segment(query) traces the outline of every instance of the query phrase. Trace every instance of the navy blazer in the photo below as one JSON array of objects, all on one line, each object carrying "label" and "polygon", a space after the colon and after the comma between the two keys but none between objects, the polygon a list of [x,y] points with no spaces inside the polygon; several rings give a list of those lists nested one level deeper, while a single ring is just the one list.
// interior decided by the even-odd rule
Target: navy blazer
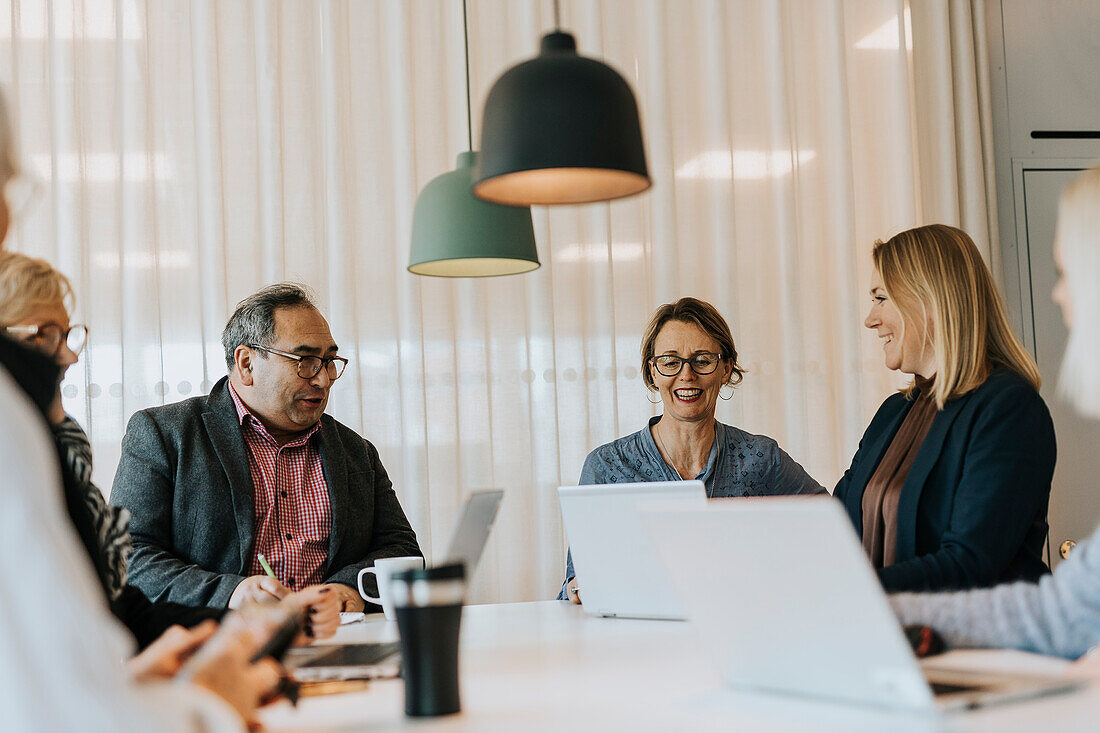
[{"label": "navy blazer", "polygon": [[[129,568],[129,580],[153,600],[169,600],[190,605],[226,606],[235,587],[248,575],[254,544],[254,489],[248,461],[248,450],[225,377],[205,396],[136,412],[129,422],[110,499],[112,504],[128,508],[132,514],[130,527],[134,549]],[[339,582],[355,588],[358,571],[381,557],[423,555],[374,446],[327,414],[321,416],[321,429],[311,438],[318,446],[331,505],[332,526],[323,582]],[[373,576],[366,576],[364,586],[373,591]]]},{"label": "navy blazer", "polygon": [[[898,506],[896,549],[897,564],[877,570],[886,591],[982,588],[1010,580],[1036,580],[1049,570],[1041,558],[1048,529],[1046,518],[1056,453],[1053,423],[1044,401],[1029,383],[1011,371],[997,370],[978,388],[948,403],[937,413],[904,482]],[[913,403],[899,392],[885,400],[867,429],[851,464],[834,490],[862,537],[862,499],[865,488]]]}]

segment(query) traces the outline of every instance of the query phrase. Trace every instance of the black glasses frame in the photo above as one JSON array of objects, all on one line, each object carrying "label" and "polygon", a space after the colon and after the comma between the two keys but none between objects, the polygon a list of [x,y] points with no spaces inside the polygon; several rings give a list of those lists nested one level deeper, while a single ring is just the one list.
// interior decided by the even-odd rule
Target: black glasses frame
[{"label": "black glasses frame", "polygon": [[[701,376],[714,373],[723,359],[723,355],[711,352],[701,352],[686,358],[667,354],[651,357],[649,362],[656,370],[660,374],[667,377],[675,377],[681,372],[686,362],[695,374]],[[695,361],[700,357],[716,357],[713,365],[708,369],[698,366]],[[672,364],[676,364],[675,370],[670,372],[665,369]],[[663,369],[662,362],[667,366]]]},{"label": "black glasses frame", "polygon": [[325,367],[328,377],[334,381],[339,379],[350,360],[340,356],[322,357],[311,355],[300,355],[271,348],[252,344],[245,344],[250,348],[259,350],[278,355],[297,361],[297,375],[303,379],[312,379],[320,373],[321,369]]}]

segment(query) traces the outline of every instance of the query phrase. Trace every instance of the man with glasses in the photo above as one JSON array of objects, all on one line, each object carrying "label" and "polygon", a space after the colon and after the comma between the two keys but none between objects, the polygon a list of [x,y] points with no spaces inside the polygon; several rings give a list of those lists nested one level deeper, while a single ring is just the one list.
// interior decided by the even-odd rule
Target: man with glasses
[{"label": "man with glasses", "polygon": [[229,375],[215,384],[209,395],[135,413],[128,427],[110,501],[130,509],[134,552],[130,564],[130,579],[152,599],[234,608],[248,600],[273,600],[308,586],[322,584],[340,598],[344,611],[363,611],[364,603],[355,589],[358,571],[382,557],[421,555],[417,541],[373,445],[325,413],[330,388],[346,367],[327,323],[301,286],[285,283],[265,287],[239,303],[222,336]]}]

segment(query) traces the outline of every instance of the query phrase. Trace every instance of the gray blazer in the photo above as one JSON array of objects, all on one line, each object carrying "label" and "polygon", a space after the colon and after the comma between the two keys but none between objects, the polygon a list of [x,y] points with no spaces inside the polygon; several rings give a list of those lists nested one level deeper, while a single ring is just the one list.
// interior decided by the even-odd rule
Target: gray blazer
[{"label": "gray blazer", "polygon": [[[254,543],[254,492],[246,446],[225,377],[215,384],[209,395],[140,411],[130,418],[110,499],[112,504],[129,509],[134,552],[130,560],[129,581],[154,601],[172,601],[189,605],[226,606],[235,587],[247,576]],[[327,560],[324,571],[325,582],[339,582],[355,588],[358,571],[385,557],[423,554],[373,445],[326,414],[321,417],[321,428],[312,439],[317,441],[331,504],[332,526]],[[371,574],[364,578],[364,586],[376,591]]]}]

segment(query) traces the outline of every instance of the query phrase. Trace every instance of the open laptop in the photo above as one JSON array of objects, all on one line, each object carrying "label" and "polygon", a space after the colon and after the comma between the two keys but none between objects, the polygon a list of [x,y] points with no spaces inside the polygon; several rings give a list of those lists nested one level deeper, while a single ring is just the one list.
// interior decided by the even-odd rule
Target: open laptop
[{"label": "open laptop", "polygon": [[637,512],[638,505],[657,500],[686,500],[706,505],[705,485],[699,481],[676,482],[626,483],[559,487],[558,493],[583,607],[587,614],[595,616],[682,620],[685,616],[681,605],[668,590],[668,583],[657,557],[655,548],[642,527]]},{"label": "open laptop", "polygon": [[461,562],[465,564],[467,584],[472,580],[498,511],[504,490],[484,490],[473,492],[465,502],[460,518],[453,531],[444,562]]},{"label": "open laptop", "polygon": [[[462,562],[465,566],[467,584],[472,581],[503,497],[503,490],[483,490],[472,492],[465,502],[461,514],[452,534],[448,550],[441,563]],[[358,622],[364,618],[364,613],[345,612],[341,614],[341,624]]]},{"label": "open laptop", "polygon": [[934,657],[918,663],[840,502],[830,498],[785,497],[711,500],[703,507],[665,505],[641,509],[641,519],[655,543],[676,592],[728,685],[917,710],[969,708],[1069,689],[1078,684],[1061,678],[1027,677],[936,669]]}]

